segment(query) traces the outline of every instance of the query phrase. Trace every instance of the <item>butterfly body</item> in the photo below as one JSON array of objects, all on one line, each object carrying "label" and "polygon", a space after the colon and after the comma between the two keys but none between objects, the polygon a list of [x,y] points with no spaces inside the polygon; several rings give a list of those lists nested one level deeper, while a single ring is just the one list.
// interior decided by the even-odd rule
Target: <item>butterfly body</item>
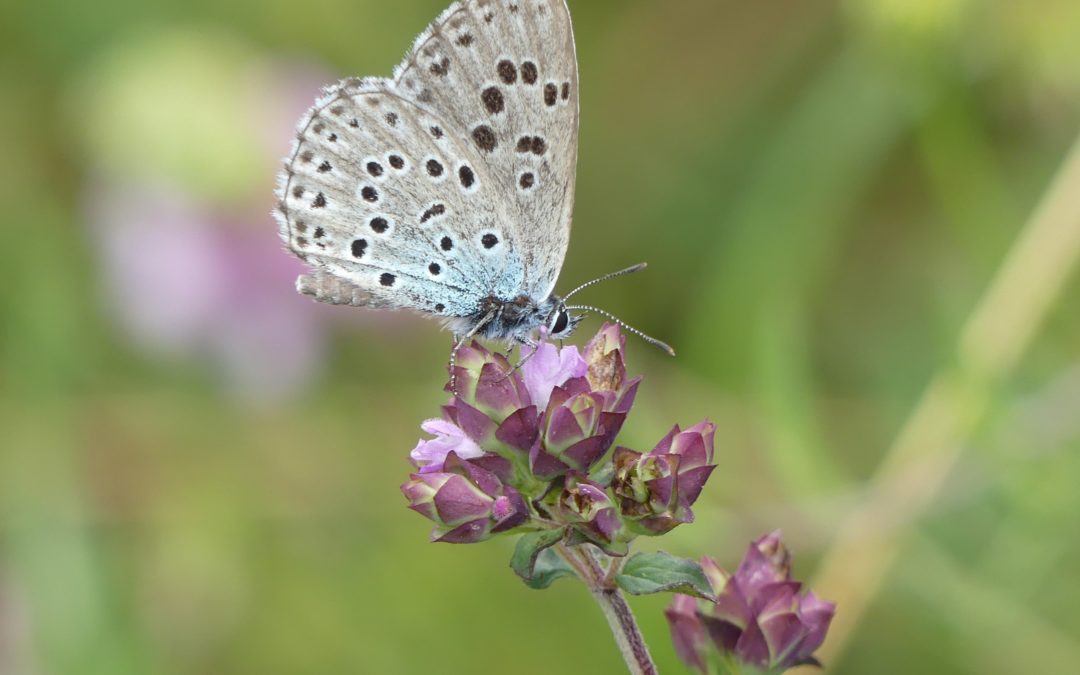
[{"label": "butterfly body", "polygon": [[468,0],[452,5],[418,39],[391,79],[354,77],[329,88],[300,122],[296,140],[279,180],[277,217],[280,235],[288,249],[314,269],[297,281],[300,292],[324,302],[374,308],[407,309],[438,317],[454,334],[527,342],[540,327],[561,338],[577,324],[554,289],[568,245],[574,197],[578,124],[578,77],[573,35],[565,0]]}]

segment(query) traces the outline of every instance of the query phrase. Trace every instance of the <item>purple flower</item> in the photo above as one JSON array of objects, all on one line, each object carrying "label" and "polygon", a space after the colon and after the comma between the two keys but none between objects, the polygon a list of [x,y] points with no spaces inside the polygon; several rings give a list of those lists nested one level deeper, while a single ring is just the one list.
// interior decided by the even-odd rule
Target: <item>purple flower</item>
[{"label": "purple flower", "polygon": [[452,543],[475,543],[523,525],[529,518],[528,507],[520,494],[511,487],[504,485],[497,475],[467,460],[461,458],[451,451],[447,455],[441,472],[412,474],[412,480],[400,488],[410,503],[410,508],[437,523],[431,534],[432,541]]},{"label": "purple flower", "polygon": [[564,384],[571,379],[585,376],[588,371],[588,365],[574,345],[560,349],[549,343],[542,341],[534,351],[523,351],[524,364],[521,370],[532,401],[540,409],[546,409],[553,389]]},{"label": "purple flower", "polygon": [[468,437],[463,430],[451,422],[441,419],[430,419],[421,424],[422,430],[436,437],[429,440],[420,440],[410,456],[422,474],[441,471],[448,453],[453,451],[459,458],[466,459],[481,457],[484,453],[477,444]]},{"label": "purple flower", "polygon": [[[611,555],[626,555],[629,542],[639,534],[659,534],[692,519],[691,509],[712,469],[715,426],[706,421],[682,432],[677,426],[651,452],[644,455],[620,447],[612,460],[609,453],[635,400],[640,378],[627,378],[623,354],[625,341],[617,325],[604,325],[581,354],[576,347],[559,348],[542,341],[519,368],[476,342],[461,347],[456,355],[450,401],[443,407],[441,418],[426,421],[421,428],[434,438],[422,438],[410,455],[419,472],[403,487],[414,508],[440,523],[439,538],[462,524],[435,517],[435,494],[446,487],[455,494],[493,494],[478,482],[471,493],[447,475],[463,476],[466,471],[480,470],[523,498],[530,511],[546,527],[563,531],[567,545],[591,543]],[[475,495],[467,501],[470,516],[487,511],[489,500]],[[506,531],[499,528],[481,529],[486,535]]]},{"label": "purple flower", "polygon": [[551,479],[572,472],[586,474],[610,449],[634,402],[640,378],[625,382],[625,368],[616,376],[597,379],[591,377],[590,373],[611,371],[614,363],[621,364],[624,341],[617,325],[605,325],[585,349],[586,358],[580,359],[575,348],[568,358],[565,354],[569,348],[563,348],[557,367],[553,358],[547,358],[551,371],[570,377],[552,388],[546,397],[547,405],[543,410],[541,442],[533,447],[530,454],[530,466],[534,474],[543,479]]},{"label": "purple flower", "polygon": [[617,448],[614,457],[614,475],[612,486],[622,514],[639,533],[649,535],[663,534],[679,525],[693,521],[692,506],[715,467],[712,463],[716,428],[713,423],[704,421],[682,432],[677,425],[651,452],[643,455],[626,448]]},{"label": "purple flower", "polygon": [[729,575],[708,557],[701,563],[717,595],[717,603],[708,603],[679,595],[666,613],[677,651],[684,662],[703,673],[711,650],[762,671],[777,673],[799,665],[818,663],[811,655],[823,642],[836,607],[810,592],[800,593],[802,585],[790,579],[790,557],[777,531],[753,541],[734,575]]},{"label": "purple flower", "polygon": [[[458,350],[454,372],[454,395],[449,404],[443,407],[443,419],[463,432],[464,438],[468,440],[487,457],[503,459],[498,471],[510,481],[509,470],[517,473],[516,485],[526,479],[528,454],[537,442],[540,433],[537,409],[531,403],[530,395],[520,372],[516,372],[504,356],[492,352],[475,342]],[[470,448],[470,453],[475,455],[475,449]]]},{"label": "purple flower", "polygon": [[[450,406],[464,411],[465,417],[477,417],[470,426],[462,425],[474,440],[482,445],[490,441],[489,434],[516,412],[532,406],[530,395],[520,372],[516,372],[505,356],[491,352],[478,343],[474,342],[460,348],[456,351],[452,393],[456,394],[451,402]],[[481,423],[479,417],[485,418],[486,422]],[[483,432],[478,427],[478,423],[483,427]],[[448,382],[447,391],[452,390]]]},{"label": "purple flower", "polygon": [[687,595],[676,594],[671,606],[664,611],[670,627],[674,647],[679,658],[693,669],[707,673],[706,657],[708,653],[709,637],[707,632],[698,617],[698,599]]},{"label": "purple flower", "polygon": [[625,361],[623,355],[625,351],[625,338],[621,333],[618,325],[606,323],[593,339],[586,345],[584,357],[588,364],[588,372],[587,376],[590,384],[594,389],[603,390],[617,390],[621,388],[626,375]]},{"label": "purple flower", "polygon": [[591,542],[610,555],[621,556],[627,554],[629,537],[624,536],[624,529],[613,502],[602,485],[578,475],[567,476],[564,490],[559,494],[557,506],[562,522],[571,523],[571,536],[567,538],[570,543]]},{"label": "purple flower", "polygon": [[[456,427],[483,452],[501,457],[513,464],[522,481],[526,477],[548,480],[575,471],[585,474],[609,450],[633,402],[639,380],[635,379],[616,390],[604,389],[594,390],[586,376],[591,366],[574,347],[559,348],[542,342],[534,353],[526,353],[524,366],[516,370],[503,355],[494,353],[475,342],[458,350],[454,372],[454,397],[444,409],[444,419]],[[621,339],[616,328],[614,333],[605,328],[601,335],[618,345]],[[598,356],[611,361],[613,352],[609,350]],[[476,456],[475,449],[469,448],[470,455]]]},{"label": "purple flower", "polygon": [[577,377],[553,389],[542,422],[543,438],[541,443],[532,450],[530,461],[533,470],[538,476],[549,478],[562,475],[571,470],[587,474],[596,462],[610,449],[633,403],[640,380],[633,380],[620,390],[592,390],[586,377]]}]

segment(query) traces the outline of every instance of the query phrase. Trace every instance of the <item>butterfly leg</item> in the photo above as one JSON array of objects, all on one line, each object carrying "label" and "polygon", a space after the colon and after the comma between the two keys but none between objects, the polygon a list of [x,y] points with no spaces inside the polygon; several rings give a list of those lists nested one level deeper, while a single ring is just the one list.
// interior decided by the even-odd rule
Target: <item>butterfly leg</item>
[{"label": "butterfly leg", "polygon": [[459,395],[456,389],[456,356],[459,349],[495,318],[498,310],[492,309],[472,328],[465,334],[460,336],[455,336],[455,343],[452,349],[449,362],[450,378],[450,387],[451,393],[455,396]]},{"label": "butterfly leg", "polygon": [[516,337],[510,345],[508,352],[508,358],[511,354],[515,346],[520,345],[523,347],[531,347],[532,351],[528,355],[523,357],[506,375],[504,379],[509,378],[527,363],[537,352],[539,344],[531,339],[524,337]]}]

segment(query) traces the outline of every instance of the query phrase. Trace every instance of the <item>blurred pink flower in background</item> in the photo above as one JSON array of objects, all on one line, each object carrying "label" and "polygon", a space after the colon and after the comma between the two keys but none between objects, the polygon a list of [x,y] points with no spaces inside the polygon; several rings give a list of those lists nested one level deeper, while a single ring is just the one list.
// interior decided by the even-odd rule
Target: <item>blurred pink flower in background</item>
[{"label": "blurred pink flower in background", "polygon": [[276,399],[302,388],[317,370],[325,338],[323,309],[295,293],[292,286],[303,265],[282,251],[274,231],[265,222],[259,223],[259,210],[231,215],[209,208],[170,186],[126,184],[106,184],[90,189],[88,215],[102,260],[101,271],[110,312],[136,345],[154,356],[202,358],[216,368],[228,389],[243,399]]},{"label": "blurred pink flower in background", "polygon": [[230,393],[245,401],[277,401],[302,390],[318,371],[324,349],[329,311],[294,293],[294,281],[304,266],[282,250],[271,215],[274,177],[279,159],[287,151],[296,121],[331,77],[314,68],[270,62],[224,36],[171,32],[126,44],[91,67],[73,96],[87,111],[79,120],[90,154],[85,213],[99,259],[106,303],[111,315],[135,345],[151,356],[199,359],[212,368]]},{"label": "blurred pink flower in background", "polygon": [[32,626],[27,596],[15,580],[8,578],[4,569],[0,567],[0,673],[31,673],[40,672],[30,650]]}]

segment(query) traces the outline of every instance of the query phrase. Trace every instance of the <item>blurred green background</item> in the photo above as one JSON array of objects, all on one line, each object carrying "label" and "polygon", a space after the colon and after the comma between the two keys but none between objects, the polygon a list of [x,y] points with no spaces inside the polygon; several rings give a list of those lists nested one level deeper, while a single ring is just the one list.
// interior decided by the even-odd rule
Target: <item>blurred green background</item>
[{"label": "blurred green background", "polygon": [[[795,574],[840,603],[837,630],[825,653],[829,673],[1065,673],[1080,660],[1080,318],[1073,238],[1044,238],[1002,282],[1005,301],[989,305],[984,331],[964,326],[1029,225],[1080,130],[1080,4],[1072,0],[884,0],[749,2],[726,0],[572,0],[581,69],[582,130],[574,235],[560,288],[646,258],[648,272],[590,290],[588,300],[677,346],[675,360],[632,340],[629,365],[647,378],[621,442],[646,450],[675,422],[718,421],[718,470],[696,509],[699,521],[649,545],[734,566],[751,537],[781,527],[796,555]],[[399,491],[421,419],[437,414],[450,337],[420,318],[313,306],[291,290],[298,266],[280,251],[271,217],[273,178],[296,119],[323,85],[350,74],[388,74],[444,0],[215,1],[39,0],[0,7],[0,127],[5,133],[0,181],[0,675],[68,674],[620,672],[622,665],[600,614],[582,587],[564,581],[543,594],[526,589],[506,567],[512,541],[462,547],[427,544],[428,523],[406,509]],[[661,612],[664,597],[633,602],[662,672],[679,672]],[[1080,183],[1067,176],[1058,193],[1060,232],[1080,229]],[[934,380],[945,392],[912,412]],[[1041,288],[1047,311],[1024,293]]]}]

